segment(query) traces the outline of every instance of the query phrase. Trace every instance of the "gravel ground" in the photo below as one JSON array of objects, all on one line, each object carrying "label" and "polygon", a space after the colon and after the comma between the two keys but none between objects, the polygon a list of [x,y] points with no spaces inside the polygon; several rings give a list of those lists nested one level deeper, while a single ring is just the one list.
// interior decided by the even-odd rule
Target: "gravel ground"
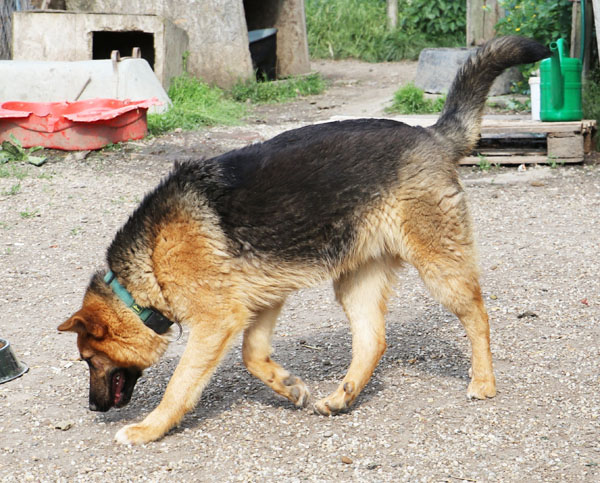
[{"label": "gravel ground", "polygon": [[[600,325],[600,165],[529,169],[523,172],[505,168],[484,172],[461,168],[478,235],[484,295],[491,317],[498,395],[489,401],[467,401],[466,392],[470,350],[459,321],[429,297],[413,268],[402,272],[387,316],[388,348],[373,377],[351,411],[329,419],[295,408],[249,375],[241,363],[239,341],[205,390],[197,409],[185,417],[183,424],[157,443],[128,448],[113,443],[114,433],[125,424],[142,419],[159,401],[184,346],[187,334],[172,343],[162,362],[145,372],[128,407],[101,414],[87,410],[88,373],[85,363],[79,362],[73,334],[58,334],[55,327],[77,309],[90,274],[103,263],[105,247],[148,189],[168,172],[174,159],[211,155],[270,136],[309,120],[347,112],[348,106],[332,97],[329,105],[340,109],[323,108],[327,95],[281,107],[269,107],[255,114],[249,125],[178,134],[128,144],[122,149],[90,154],[83,159],[54,153],[44,167],[16,166],[8,177],[0,178],[0,334],[31,369],[25,376],[0,386],[0,481],[551,481],[600,481],[600,397],[599,384]],[[328,285],[300,292],[288,300],[275,336],[275,357],[307,383],[316,398],[328,394],[343,376],[351,355],[349,329]],[[332,87],[353,89],[356,96],[367,88],[368,79]]]}]

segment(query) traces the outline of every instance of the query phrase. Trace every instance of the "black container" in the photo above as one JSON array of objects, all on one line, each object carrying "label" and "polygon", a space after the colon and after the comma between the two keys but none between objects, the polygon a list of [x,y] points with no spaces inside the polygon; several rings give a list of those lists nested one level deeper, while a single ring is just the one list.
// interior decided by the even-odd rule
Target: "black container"
[{"label": "black container", "polygon": [[8,341],[0,338],[0,384],[7,382],[20,376],[27,372],[28,368],[26,365],[19,362],[12,350],[12,349]]},{"label": "black container", "polygon": [[269,28],[265,29],[253,30],[248,32],[249,46],[253,67],[256,72],[257,80],[274,80],[276,77],[276,40],[277,28]]}]

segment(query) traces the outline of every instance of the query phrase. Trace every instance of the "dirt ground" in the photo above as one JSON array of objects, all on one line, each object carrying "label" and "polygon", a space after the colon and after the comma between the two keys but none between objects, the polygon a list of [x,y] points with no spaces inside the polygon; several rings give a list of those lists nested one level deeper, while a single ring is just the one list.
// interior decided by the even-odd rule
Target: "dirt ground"
[{"label": "dirt ground", "polygon": [[[491,318],[498,396],[485,402],[466,400],[470,349],[459,321],[430,298],[413,269],[402,271],[387,316],[388,348],[372,379],[350,412],[328,419],[293,407],[247,373],[240,358],[240,340],[226,358],[193,412],[161,441],[136,448],[114,444],[113,436],[122,425],[140,420],[158,403],[185,344],[187,333],[172,343],[163,360],[144,374],[128,407],[102,414],[88,411],[88,374],[86,364],[79,361],[73,334],[59,334],[55,327],[77,309],[91,272],[103,266],[105,250],[117,230],[148,190],[168,173],[174,160],[209,156],[271,137],[281,131],[336,116],[380,116],[397,85],[415,77],[415,63],[365,64],[354,62],[317,62],[314,66],[333,82],[326,94],[283,105],[263,107],[250,114],[245,125],[174,134],[127,144],[121,149],[82,154],[50,152],[50,161],[40,168],[18,164],[0,183],[0,337],[9,340],[16,354],[31,370],[21,378],[0,385],[0,481],[318,481],[600,481],[600,278],[600,165],[592,163],[567,167],[502,168],[481,172],[468,167],[459,168],[469,197],[479,241],[484,296]],[[349,328],[328,284],[299,292],[288,301],[275,334],[275,358],[306,382],[315,398],[328,394],[342,377],[351,357]]]}]

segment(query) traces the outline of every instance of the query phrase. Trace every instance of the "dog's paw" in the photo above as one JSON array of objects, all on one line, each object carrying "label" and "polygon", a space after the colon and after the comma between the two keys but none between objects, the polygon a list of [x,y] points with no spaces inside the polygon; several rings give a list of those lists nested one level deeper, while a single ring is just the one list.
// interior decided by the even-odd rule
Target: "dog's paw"
[{"label": "dog's paw", "polygon": [[286,388],[287,392],[286,397],[293,403],[298,407],[306,407],[310,399],[310,393],[308,389],[304,383],[301,379],[295,376],[289,376],[282,382]]},{"label": "dog's paw", "polygon": [[467,397],[471,399],[480,399],[493,398],[496,394],[496,387],[494,378],[485,380],[472,379],[468,387],[467,393]]},{"label": "dog's paw", "polygon": [[342,385],[333,393],[329,396],[318,401],[314,404],[313,408],[316,413],[326,416],[334,415],[349,408],[357,395],[354,384],[351,382],[347,382]]},{"label": "dog's paw", "polygon": [[158,434],[149,427],[143,424],[130,424],[120,429],[116,434],[114,440],[121,444],[126,444],[130,445],[147,443],[155,440],[161,437],[163,433]]}]

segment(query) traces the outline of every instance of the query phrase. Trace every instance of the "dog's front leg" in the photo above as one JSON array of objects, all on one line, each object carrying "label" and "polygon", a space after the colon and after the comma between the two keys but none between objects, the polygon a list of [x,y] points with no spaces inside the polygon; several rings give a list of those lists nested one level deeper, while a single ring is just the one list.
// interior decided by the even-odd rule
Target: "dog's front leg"
[{"label": "dog's front leg", "polygon": [[127,425],[117,432],[115,438],[119,443],[128,444],[141,444],[153,441],[160,438],[181,421],[184,415],[194,407],[208,381],[237,334],[243,329],[245,321],[240,319],[227,322],[218,321],[210,322],[202,322],[192,328],[186,348],[174,373],[171,378],[160,404],[140,423]]}]

